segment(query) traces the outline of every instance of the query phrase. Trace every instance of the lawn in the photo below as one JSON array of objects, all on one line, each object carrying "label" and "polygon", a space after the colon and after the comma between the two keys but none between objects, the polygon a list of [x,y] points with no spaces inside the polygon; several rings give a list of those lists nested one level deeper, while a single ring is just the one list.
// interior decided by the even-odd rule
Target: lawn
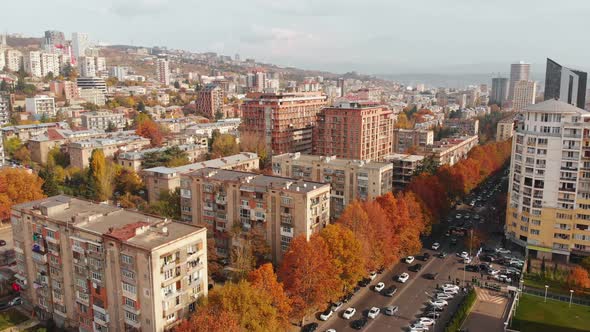
[{"label": "lawn", "polygon": [[0,331],[10,327],[12,327],[28,320],[29,318],[22,314],[16,310],[9,310],[0,313]]},{"label": "lawn", "polygon": [[512,329],[518,330],[522,332],[552,332],[556,331],[565,332],[575,332],[590,331],[590,307],[577,305],[572,304],[571,308],[568,307],[568,303],[549,299],[544,303],[543,297],[539,297],[532,295],[524,294],[521,298],[513,322]]}]

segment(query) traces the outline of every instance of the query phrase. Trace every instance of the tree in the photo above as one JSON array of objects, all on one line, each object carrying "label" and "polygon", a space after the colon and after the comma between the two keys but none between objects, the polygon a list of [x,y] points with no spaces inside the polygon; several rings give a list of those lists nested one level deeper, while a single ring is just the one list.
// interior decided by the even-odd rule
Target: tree
[{"label": "tree", "polygon": [[110,122],[109,120],[108,125],[106,129],[106,132],[116,132],[117,130],[117,128],[115,124],[111,121]]},{"label": "tree", "polygon": [[218,158],[233,155],[239,153],[239,148],[236,142],[236,138],[232,135],[228,134],[222,134],[213,141],[212,148],[212,154],[213,158]]},{"label": "tree", "polygon": [[216,112],[215,113],[215,120],[217,121],[221,119],[223,119],[224,116],[223,112],[219,111],[218,111]]},{"label": "tree", "polygon": [[173,191],[163,191],[161,192],[158,200],[150,205],[150,209],[153,213],[178,220],[180,219],[181,212],[180,205],[180,188],[177,188]]},{"label": "tree", "polygon": [[31,154],[27,147],[23,145],[13,153],[12,157],[23,165],[29,165],[31,162]]},{"label": "tree", "polygon": [[590,288],[590,277],[588,271],[583,268],[584,267],[579,266],[575,266],[574,268],[570,270],[570,273],[568,277],[568,283],[571,285],[576,287],[585,289]]},{"label": "tree", "polygon": [[60,146],[56,145],[49,151],[48,156],[48,163],[53,162],[56,166],[60,166],[63,168],[69,167],[70,163],[70,158],[68,153],[61,151]]},{"label": "tree", "polygon": [[480,230],[471,230],[470,234],[469,235],[464,237],[464,243],[465,247],[470,249],[471,252],[474,252],[484,244],[487,238],[486,234]]},{"label": "tree", "polygon": [[240,134],[240,151],[247,152],[252,152],[257,153],[260,159],[260,168],[265,169],[270,163],[270,157],[266,146],[264,137],[250,132],[242,131]]},{"label": "tree", "polygon": [[182,321],[174,328],[174,332],[241,332],[242,330],[238,323],[238,319],[235,314],[224,309],[213,309],[205,306],[198,308],[196,313],[189,318]]},{"label": "tree", "polygon": [[339,279],[341,283],[341,288],[346,292],[350,291],[365,274],[365,268],[366,264],[365,259],[362,254],[362,244],[354,235],[352,231],[346,228],[341,224],[330,224],[319,233],[326,243],[331,254],[332,263],[340,272]]},{"label": "tree", "polygon": [[134,169],[126,168],[122,168],[115,178],[115,190],[120,194],[136,194],[145,187],[141,178]]},{"label": "tree", "polygon": [[112,193],[111,177],[109,176],[110,170],[108,169],[104,153],[101,149],[94,149],[91,155],[88,176],[88,191],[89,189],[88,197],[97,201],[104,201],[108,200]]},{"label": "tree", "polygon": [[277,276],[274,271],[271,263],[266,263],[250,273],[247,280],[252,284],[252,286],[256,289],[267,294],[272,300],[272,306],[278,310],[278,314],[277,319],[279,320],[283,330],[286,330],[289,325],[289,317],[292,309],[291,306],[291,301],[286,294],[282,283],[278,281]]},{"label": "tree", "polygon": [[590,256],[588,256],[581,260],[580,265],[581,266],[590,272]]},{"label": "tree", "polygon": [[398,115],[396,124],[395,125],[396,128],[406,129],[410,129],[413,128],[413,123],[409,121],[409,120],[406,114],[402,112]]},{"label": "tree", "polygon": [[338,279],[340,272],[333,264],[327,244],[318,234],[312,236],[309,241],[302,235],[294,238],[287,253],[283,256],[283,262],[280,268],[279,273],[280,278],[283,282],[287,293],[293,302],[293,309],[294,317],[301,320],[302,325],[306,317],[325,305],[328,301],[336,298],[342,294],[342,290],[338,287],[342,284]]},{"label": "tree", "polygon": [[177,81],[175,81],[174,84],[174,88],[176,89],[180,89],[180,83]]},{"label": "tree", "polygon": [[47,164],[39,172],[39,178],[43,179],[43,183],[42,188],[45,195],[50,196],[54,196],[59,194],[60,192],[54,166]]},{"label": "tree", "polygon": [[157,123],[150,119],[146,119],[138,123],[136,130],[136,132],[138,135],[149,139],[152,146],[156,147],[157,146],[161,146],[163,139],[163,135],[162,131],[160,127]]},{"label": "tree", "polygon": [[187,153],[176,146],[173,146],[163,151],[159,151],[151,152],[145,154],[142,163],[142,168],[151,168],[161,166],[172,167],[176,167],[185,165],[191,162],[188,157]]},{"label": "tree", "polygon": [[7,154],[12,158],[15,152],[23,145],[21,141],[18,137],[11,137],[4,142],[4,149],[6,153]]},{"label": "tree", "polygon": [[436,173],[439,167],[439,165],[434,159],[432,156],[426,156],[422,161],[416,168],[413,174],[415,175],[419,175],[423,173],[426,173],[432,175]]},{"label": "tree", "polygon": [[27,170],[15,168],[5,168],[0,170],[0,220],[6,220],[10,218],[10,210],[13,205],[44,198],[45,196],[42,189],[43,181],[35,174],[30,174]]},{"label": "tree", "polygon": [[97,105],[93,103],[87,102],[80,105],[86,110],[93,111],[98,111],[100,109],[98,105]]}]

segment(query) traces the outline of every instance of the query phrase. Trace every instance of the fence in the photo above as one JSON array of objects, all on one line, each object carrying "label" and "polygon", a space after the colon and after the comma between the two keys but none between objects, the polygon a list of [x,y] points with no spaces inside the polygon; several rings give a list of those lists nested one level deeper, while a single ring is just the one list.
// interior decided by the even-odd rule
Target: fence
[{"label": "fence", "polygon": [[[538,289],[525,286],[522,291],[527,294],[536,295],[536,296],[545,297],[545,290]],[[547,293],[547,298],[556,300],[569,303],[570,301],[570,296],[548,292]],[[572,297],[571,303],[586,306],[590,306],[590,300],[586,299],[576,298],[578,297]]]}]

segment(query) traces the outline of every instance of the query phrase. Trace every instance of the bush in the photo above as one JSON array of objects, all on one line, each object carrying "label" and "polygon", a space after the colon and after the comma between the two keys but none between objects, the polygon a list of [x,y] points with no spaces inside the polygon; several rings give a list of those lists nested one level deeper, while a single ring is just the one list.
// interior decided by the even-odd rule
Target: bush
[{"label": "bush", "polygon": [[457,310],[448,324],[445,329],[445,332],[454,332],[458,331],[463,323],[472,307],[475,302],[477,296],[475,290],[472,288],[459,306]]}]

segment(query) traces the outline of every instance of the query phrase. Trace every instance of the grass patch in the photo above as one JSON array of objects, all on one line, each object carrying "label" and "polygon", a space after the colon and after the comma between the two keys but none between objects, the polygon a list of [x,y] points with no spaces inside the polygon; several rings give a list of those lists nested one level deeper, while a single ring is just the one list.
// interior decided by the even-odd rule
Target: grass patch
[{"label": "grass patch", "polygon": [[28,320],[29,318],[18,311],[11,309],[13,310],[8,310],[0,313],[0,330],[15,326],[19,324]]},{"label": "grass patch", "polygon": [[516,310],[516,315],[513,319],[512,328],[524,332],[553,332],[557,331],[564,332],[575,332],[590,331],[590,307],[572,304],[571,308],[568,307],[568,303],[549,299],[545,303],[543,297],[539,297],[527,294],[523,294]]},{"label": "grass patch", "polygon": [[[550,286],[548,290],[551,293],[563,295],[569,297],[571,287],[561,282],[553,280],[542,280],[535,276],[525,275],[524,278],[524,285],[536,288],[544,291],[546,285]],[[579,289],[575,289],[575,297],[582,298],[590,299],[590,293]]]}]

